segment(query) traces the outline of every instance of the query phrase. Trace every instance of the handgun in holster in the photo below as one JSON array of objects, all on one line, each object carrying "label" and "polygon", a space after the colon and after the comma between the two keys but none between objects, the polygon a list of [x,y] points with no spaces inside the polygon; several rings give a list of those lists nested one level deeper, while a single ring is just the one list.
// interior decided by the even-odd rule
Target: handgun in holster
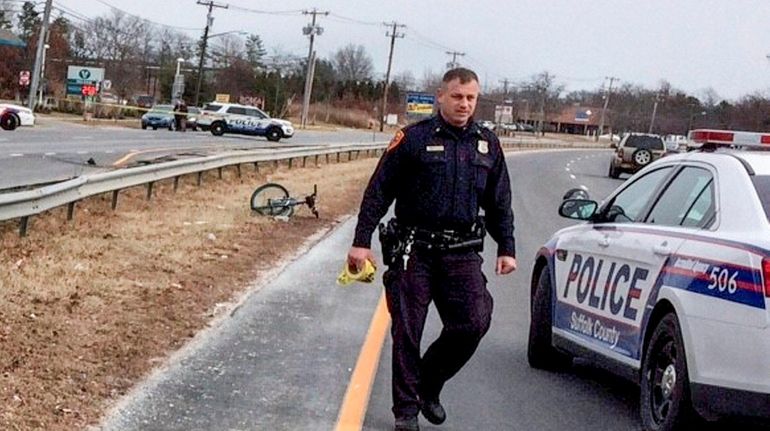
[{"label": "handgun in holster", "polygon": [[383,261],[386,266],[390,266],[397,261],[398,257],[402,254],[404,245],[401,237],[398,223],[394,217],[385,224],[381,222],[378,227],[379,231],[379,237],[383,257]]}]

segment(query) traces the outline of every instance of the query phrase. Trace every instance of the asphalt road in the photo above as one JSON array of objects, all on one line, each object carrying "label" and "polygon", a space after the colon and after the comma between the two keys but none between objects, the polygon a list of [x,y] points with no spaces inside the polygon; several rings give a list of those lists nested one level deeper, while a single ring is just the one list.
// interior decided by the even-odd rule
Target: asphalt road
[{"label": "asphalt road", "polygon": [[181,133],[164,130],[143,130],[108,124],[88,125],[41,116],[36,127],[23,127],[10,132],[0,131],[0,190],[27,185],[40,184],[63,180],[89,173],[113,169],[170,157],[194,157],[241,149],[269,151],[274,148],[284,148],[292,146],[353,144],[389,141],[391,135],[386,133],[346,130],[329,131],[297,130],[294,137],[276,143],[267,141],[266,138],[227,134],[219,138],[203,131]]},{"label": "asphalt road", "polygon": [[[213,328],[128,397],[120,405],[104,423],[104,430],[333,430],[343,398],[382,288],[377,285],[356,285],[341,289],[334,282],[350,243],[356,219],[350,219],[284,270],[281,275],[256,291],[221,325]],[[484,263],[495,305],[492,328],[467,366],[446,386],[441,398],[448,412],[447,423],[434,427],[421,418],[422,430],[540,430],[639,430],[639,389],[634,385],[579,360],[571,369],[558,373],[530,369],[525,359],[529,318],[529,283],[534,254],[555,230],[573,222],[560,218],[555,211],[565,190],[584,185],[592,197],[600,200],[623,181],[606,178],[609,151],[576,150],[572,151],[517,153],[508,158],[513,183],[519,270],[511,276],[494,276],[494,247],[488,245]],[[386,337],[363,422],[364,430],[392,430],[390,375],[390,340]],[[433,309],[424,336],[423,348],[437,336],[441,326]],[[725,429],[723,423],[707,429]]]}]

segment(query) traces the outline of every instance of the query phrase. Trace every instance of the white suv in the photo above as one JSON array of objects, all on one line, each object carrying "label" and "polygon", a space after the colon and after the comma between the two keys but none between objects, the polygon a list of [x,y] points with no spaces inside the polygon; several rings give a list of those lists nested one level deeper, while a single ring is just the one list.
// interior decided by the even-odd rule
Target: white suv
[{"label": "white suv", "polygon": [[226,133],[231,133],[260,136],[264,136],[270,141],[278,141],[282,138],[289,138],[293,136],[294,130],[291,122],[284,120],[272,118],[264,112],[256,107],[237,104],[212,102],[204,106],[198,118],[197,125],[203,130],[210,130],[213,135],[220,136]]}]

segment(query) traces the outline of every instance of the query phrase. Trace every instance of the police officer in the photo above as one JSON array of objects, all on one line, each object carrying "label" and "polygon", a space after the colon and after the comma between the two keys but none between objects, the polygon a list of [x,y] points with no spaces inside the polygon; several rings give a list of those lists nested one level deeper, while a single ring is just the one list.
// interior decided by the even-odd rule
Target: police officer
[{"label": "police officer", "polygon": [[[362,268],[366,260],[376,261],[370,249],[372,233],[395,199],[395,214],[401,234],[399,253],[383,276],[388,307],[392,320],[391,334],[393,339],[392,388],[395,430],[419,430],[418,412],[433,424],[441,424],[447,416],[438,398],[445,382],[457,373],[470,358],[490,326],[493,300],[486,288],[486,279],[481,270],[482,259],[477,248],[463,246],[478,221],[479,210],[483,209],[488,231],[497,244],[496,274],[508,274],[516,269],[510,182],[503,153],[497,138],[491,131],[476,124],[472,118],[480,91],[478,76],[470,69],[456,68],[445,73],[438,94],[439,114],[398,131],[380,161],[367,186],[361,206],[353,244],[348,255],[348,266]],[[435,304],[443,325],[442,333],[420,357],[420,343],[430,302]],[[454,238],[458,247],[446,247]]]}]

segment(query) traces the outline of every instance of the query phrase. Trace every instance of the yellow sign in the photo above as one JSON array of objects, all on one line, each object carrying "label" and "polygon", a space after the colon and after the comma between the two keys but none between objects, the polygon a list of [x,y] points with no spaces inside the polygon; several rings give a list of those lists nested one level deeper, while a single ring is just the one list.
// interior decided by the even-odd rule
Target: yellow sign
[{"label": "yellow sign", "polygon": [[221,103],[229,103],[230,101],[230,95],[228,94],[216,94],[215,101]]}]

